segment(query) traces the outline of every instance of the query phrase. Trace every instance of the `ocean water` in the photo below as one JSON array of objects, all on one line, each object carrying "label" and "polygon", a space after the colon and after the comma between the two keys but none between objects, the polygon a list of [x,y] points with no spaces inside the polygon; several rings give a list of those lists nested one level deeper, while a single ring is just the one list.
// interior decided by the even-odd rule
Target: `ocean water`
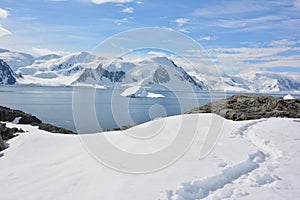
[{"label": "ocean water", "polygon": [[[106,89],[94,89],[93,101],[90,101],[84,93],[80,94],[80,98],[86,99],[87,103],[94,102],[95,106],[95,111],[97,118],[102,130],[107,130],[129,124],[137,124],[148,121],[155,118],[176,115],[180,114],[197,106],[205,104],[215,100],[231,96],[237,93],[207,92],[190,92],[176,91],[172,92],[160,91],[155,91],[155,93],[159,93],[165,96],[165,98],[131,98],[119,96],[122,91]],[[1,105],[31,113],[39,118],[45,123],[49,123],[75,131],[76,131],[73,119],[72,99],[73,95],[73,87],[40,87],[18,86],[0,86],[0,105]],[[271,94],[274,96],[282,96],[285,94]],[[79,96],[74,95],[74,99]]]}]

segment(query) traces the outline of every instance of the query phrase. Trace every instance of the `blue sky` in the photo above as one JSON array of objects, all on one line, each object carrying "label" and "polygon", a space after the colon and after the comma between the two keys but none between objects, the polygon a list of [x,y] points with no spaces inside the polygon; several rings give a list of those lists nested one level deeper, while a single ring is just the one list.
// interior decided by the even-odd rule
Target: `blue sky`
[{"label": "blue sky", "polygon": [[224,1],[203,1],[199,0],[179,1],[166,0],[160,1],[148,0],[26,0],[0,0],[0,47],[16,51],[21,51],[40,55],[55,52],[59,53],[66,52],[90,51],[106,38],[113,35],[133,28],[152,27],[164,27],[179,31],[199,42],[207,51],[218,65],[228,71],[234,72],[244,70],[250,67],[272,71],[293,71],[300,72],[300,0],[290,0],[278,1],[274,0],[260,1],[249,0],[235,1],[230,0]]}]

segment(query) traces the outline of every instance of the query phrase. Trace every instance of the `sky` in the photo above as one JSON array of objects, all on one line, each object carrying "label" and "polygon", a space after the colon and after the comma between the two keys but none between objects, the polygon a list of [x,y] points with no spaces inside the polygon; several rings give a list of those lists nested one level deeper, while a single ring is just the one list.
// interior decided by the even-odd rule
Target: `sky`
[{"label": "sky", "polygon": [[[130,30],[135,28],[152,27],[167,28],[184,34],[199,43],[205,50],[216,64],[226,71],[236,73],[250,69],[265,70],[277,72],[300,72],[300,0],[284,0],[280,1],[272,0],[255,1],[251,0],[212,0],[208,1],[200,0],[176,1],[170,0],[48,0],[0,0],[0,48],[29,53],[37,56],[52,53],[62,54],[70,52],[91,51],[105,39],[121,32]],[[191,57],[199,52],[191,48],[187,53]]]}]

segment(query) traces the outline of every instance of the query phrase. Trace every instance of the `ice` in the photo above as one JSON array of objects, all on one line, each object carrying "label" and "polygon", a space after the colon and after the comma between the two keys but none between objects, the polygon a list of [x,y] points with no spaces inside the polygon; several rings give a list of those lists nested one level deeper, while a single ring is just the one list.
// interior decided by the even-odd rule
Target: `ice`
[{"label": "ice", "polygon": [[149,92],[144,88],[140,86],[133,86],[126,89],[120,94],[121,96],[137,98],[164,98],[165,96],[160,94],[152,93],[154,92]]}]

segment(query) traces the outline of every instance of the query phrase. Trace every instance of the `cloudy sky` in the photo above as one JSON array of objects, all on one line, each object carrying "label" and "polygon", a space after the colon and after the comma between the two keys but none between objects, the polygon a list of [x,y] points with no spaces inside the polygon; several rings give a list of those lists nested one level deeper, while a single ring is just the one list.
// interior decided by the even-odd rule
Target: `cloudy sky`
[{"label": "cloudy sky", "polygon": [[[234,73],[250,68],[274,71],[285,71],[300,72],[300,0],[285,0],[281,1],[271,0],[258,1],[242,0],[231,0],[223,1],[217,0],[203,1],[198,0],[178,1],[166,0],[160,1],[150,0],[40,0],[0,0],[0,48],[31,53],[38,55],[42,55],[54,52],[58,53],[84,51],[91,51],[103,40],[113,35],[133,28],[152,27],[164,27],[183,33],[200,43],[218,65],[228,71]],[[190,50],[189,54],[197,54],[197,51]]]}]

